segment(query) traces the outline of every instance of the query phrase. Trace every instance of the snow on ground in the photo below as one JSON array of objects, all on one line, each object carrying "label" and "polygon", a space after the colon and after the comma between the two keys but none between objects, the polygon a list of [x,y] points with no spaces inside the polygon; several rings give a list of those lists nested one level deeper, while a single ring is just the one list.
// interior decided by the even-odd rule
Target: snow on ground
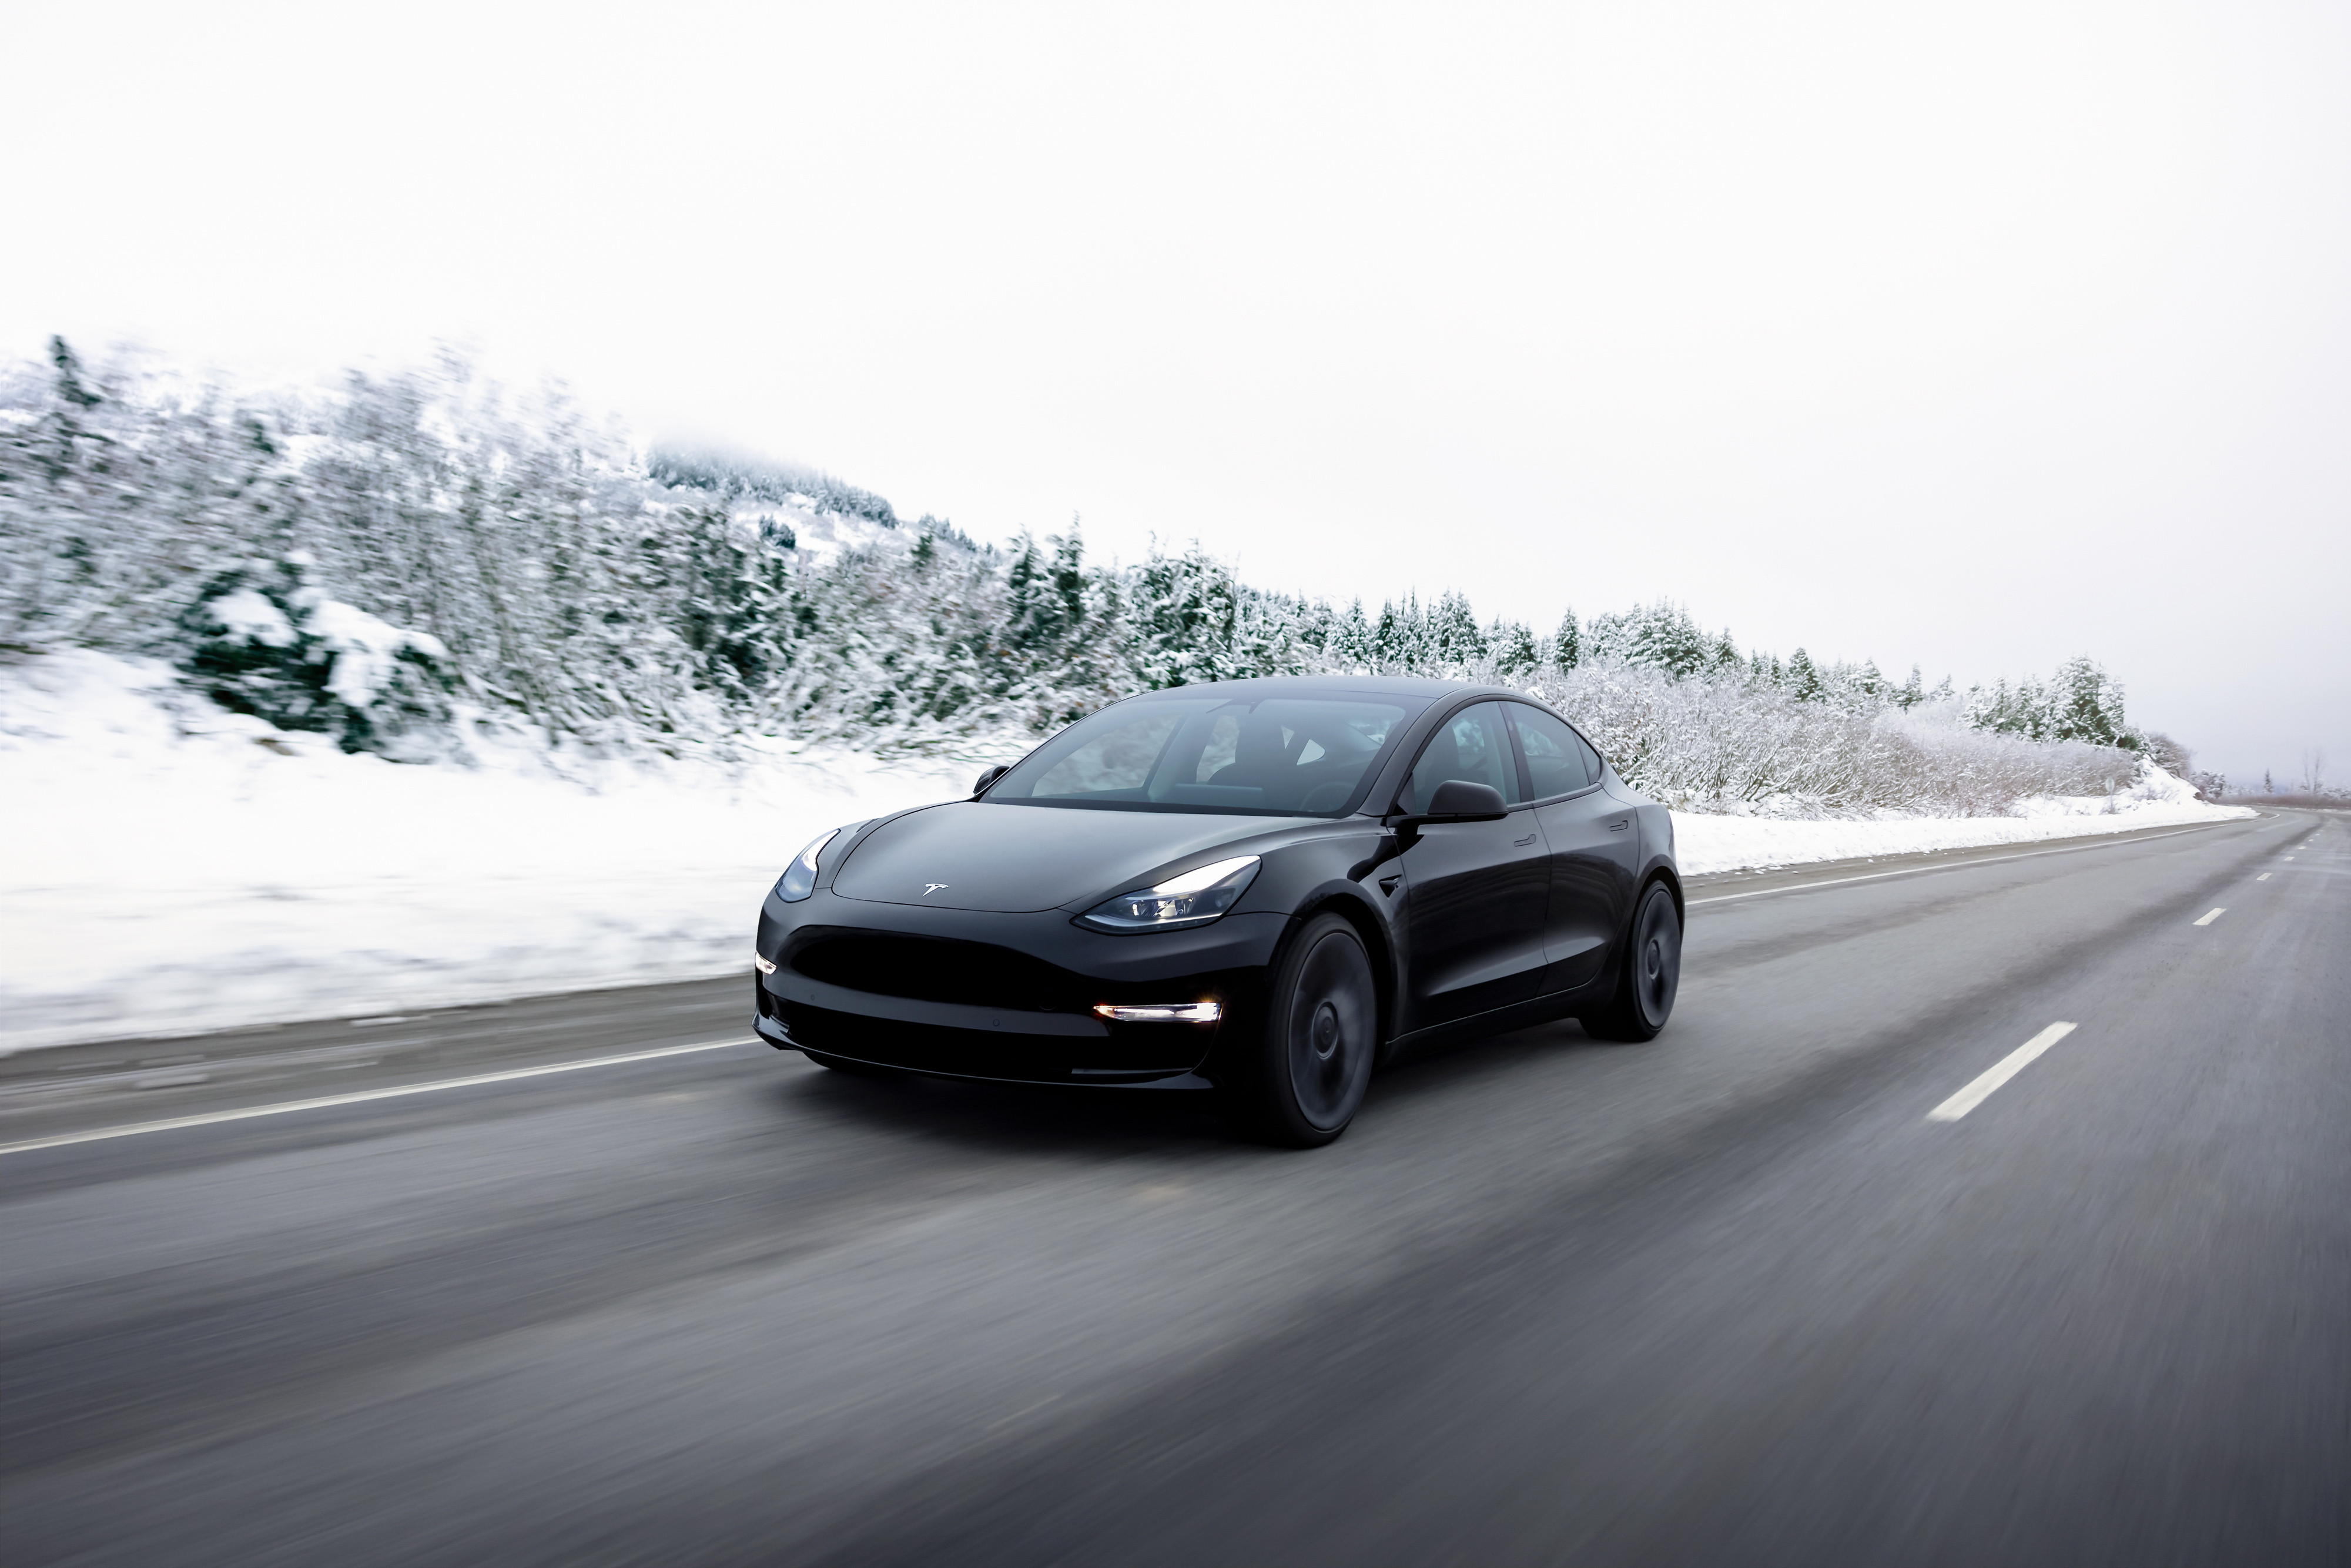
[{"label": "snow on ground", "polygon": [[[402,765],[339,752],[324,737],[286,734],[173,692],[165,667],[78,653],[0,668],[0,794],[10,845],[0,863],[0,1051],[78,1040],[409,1009],[742,971],[759,897],[795,851],[827,827],[967,792],[976,762],[880,763],[857,754],[779,752],[745,769],[689,762],[553,764],[536,753],[488,754],[480,767]],[[2161,778],[2124,799],[2035,803],[2027,816],[1963,820],[1809,821],[1676,814],[1683,869],[1700,872],[2062,837],[2252,814],[2196,804],[2183,785]]]},{"label": "snow on ground", "polygon": [[2158,771],[2155,779],[2118,797],[2047,799],[2025,802],[2017,815],[1969,818],[1902,818],[1849,821],[1794,821],[1674,812],[1677,862],[1686,875],[1761,868],[2126,832],[2176,824],[2186,825],[2256,815],[2250,808],[2210,806],[2196,800],[2192,788]]},{"label": "snow on ground", "polygon": [[743,971],[758,901],[793,853],[827,827],[967,792],[976,763],[878,764],[858,755],[779,756],[738,774],[710,765],[576,767],[566,779],[532,757],[500,758],[486,768],[395,765],[167,694],[167,670],[82,653],[0,670],[0,799],[10,842],[0,862],[0,1051],[73,1040],[356,1014]]}]

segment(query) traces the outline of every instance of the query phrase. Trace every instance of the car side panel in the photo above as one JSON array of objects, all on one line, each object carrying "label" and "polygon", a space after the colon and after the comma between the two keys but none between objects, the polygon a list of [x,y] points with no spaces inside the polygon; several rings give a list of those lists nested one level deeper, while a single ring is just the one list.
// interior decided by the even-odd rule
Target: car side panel
[{"label": "car side panel", "polygon": [[1541,988],[1545,994],[1581,986],[1602,972],[1626,922],[1635,878],[1641,865],[1641,838],[1635,810],[1596,787],[1534,809],[1545,832],[1550,856],[1549,893],[1544,937],[1547,966]]},{"label": "car side panel", "polygon": [[1549,895],[1549,856],[1533,811],[1522,809],[1491,821],[1431,823],[1421,830],[1418,841],[1402,857],[1410,937],[1410,1027],[1423,1027],[1468,1016],[1536,995],[1546,962],[1543,948],[1544,915]]}]

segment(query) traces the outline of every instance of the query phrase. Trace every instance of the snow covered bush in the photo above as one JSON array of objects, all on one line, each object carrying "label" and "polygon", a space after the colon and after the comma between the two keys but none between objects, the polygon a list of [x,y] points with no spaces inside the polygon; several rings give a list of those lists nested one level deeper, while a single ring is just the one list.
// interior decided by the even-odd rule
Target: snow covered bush
[{"label": "snow covered bush", "polygon": [[1862,705],[1806,700],[1730,664],[1677,681],[1656,668],[1604,661],[1520,683],[1573,716],[1629,781],[1679,809],[1816,814],[1901,811],[1961,816],[1998,813],[2026,796],[2108,794],[2136,778],[2140,759],[2126,750],[2073,743],[2037,744],[1970,728],[1955,703]]},{"label": "snow covered bush", "polygon": [[435,637],[391,625],[363,610],[329,599],[308,580],[311,559],[298,550],[288,559],[233,569],[213,579],[180,619],[183,642],[178,663],[192,685],[225,708],[259,716],[279,729],[330,733],[346,752],[374,751],[394,756],[431,753],[433,738],[451,719],[446,683],[439,670],[447,652]]}]

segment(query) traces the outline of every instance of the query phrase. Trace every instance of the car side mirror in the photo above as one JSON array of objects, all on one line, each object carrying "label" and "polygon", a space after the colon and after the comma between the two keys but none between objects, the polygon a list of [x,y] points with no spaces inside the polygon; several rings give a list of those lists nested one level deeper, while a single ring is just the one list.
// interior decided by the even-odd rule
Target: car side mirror
[{"label": "car side mirror", "polygon": [[1450,779],[1438,784],[1424,814],[1428,821],[1487,821],[1505,818],[1509,811],[1501,793],[1491,786],[1461,779]]},{"label": "car side mirror", "polygon": [[1008,766],[998,765],[985,769],[978,777],[972,792],[974,797],[982,794],[1010,769]]},{"label": "car side mirror", "polygon": [[1425,812],[1387,819],[1386,826],[1398,835],[1399,852],[1416,841],[1421,827],[1442,822],[1499,820],[1508,816],[1508,807],[1499,792],[1494,787],[1455,779],[1439,783]]}]

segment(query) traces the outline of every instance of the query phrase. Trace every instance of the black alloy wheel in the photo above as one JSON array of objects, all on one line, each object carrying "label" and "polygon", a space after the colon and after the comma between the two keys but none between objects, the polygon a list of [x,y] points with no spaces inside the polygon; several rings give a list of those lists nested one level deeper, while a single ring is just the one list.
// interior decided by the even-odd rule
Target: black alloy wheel
[{"label": "black alloy wheel", "polygon": [[1339,1137],[1362,1104],[1378,1045],[1378,1010],[1375,976],[1361,938],[1345,918],[1327,913],[1311,919],[1292,945],[1270,988],[1263,1038],[1242,1086],[1244,1116],[1267,1141],[1295,1147],[1321,1146]]},{"label": "black alloy wheel", "polygon": [[1660,881],[1647,885],[1639,900],[1622,956],[1616,992],[1605,1008],[1583,1019],[1587,1032],[1603,1039],[1637,1042],[1655,1039],[1669,1019],[1677,989],[1681,953],[1681,926],[1670,890]]}]

